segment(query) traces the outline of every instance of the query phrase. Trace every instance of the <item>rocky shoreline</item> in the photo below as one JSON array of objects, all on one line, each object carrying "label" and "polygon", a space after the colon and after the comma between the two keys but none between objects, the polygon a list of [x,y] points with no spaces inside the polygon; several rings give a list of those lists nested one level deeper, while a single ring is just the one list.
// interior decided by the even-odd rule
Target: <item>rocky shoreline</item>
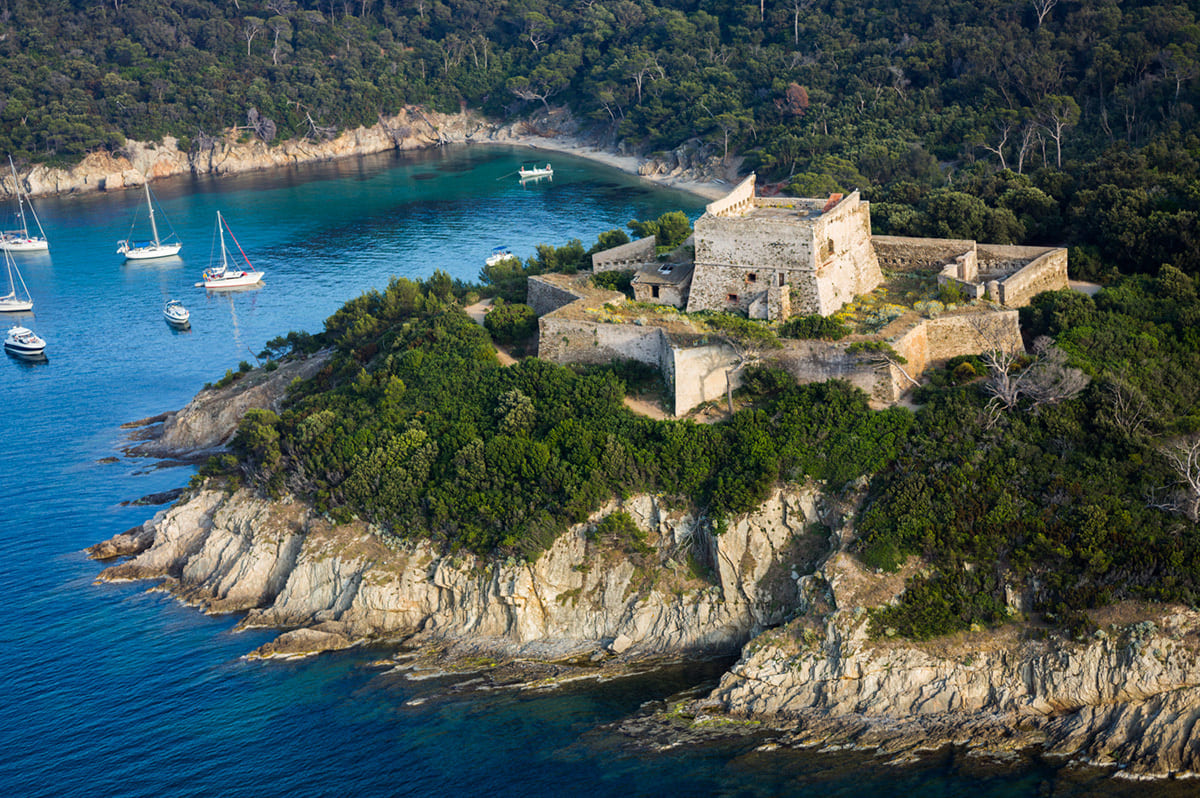
[{"label": "rocky shoreline", "polygon": [[[642,157],[613,142],[599,138],[583,129],[566,109],[558,109],[516,122],[497,122],[468,111],[457,114],[440,114],[411,105],[369,127],[359,127],[323,141],[300,139],[268,144],[249,136],[245,130],[230,130],[206,147],[181,151],[175,138],[168,137],[159,142],[128,141],[119,152],[93,152],[69,170],[36,165],[18,177],[22,191],[31,196],[119,190],[141,186],[144,182],[179,175],[225,175],[374,154],[391,150],[414,151],[453,144],[526,146],[591,159],[667,186],[709,198],[722,196],[737,173],[737,162],[728,164],[695,143],[686,143],[673,150]],[[14,178],[0,174],[0,195],[14,195]]]}]

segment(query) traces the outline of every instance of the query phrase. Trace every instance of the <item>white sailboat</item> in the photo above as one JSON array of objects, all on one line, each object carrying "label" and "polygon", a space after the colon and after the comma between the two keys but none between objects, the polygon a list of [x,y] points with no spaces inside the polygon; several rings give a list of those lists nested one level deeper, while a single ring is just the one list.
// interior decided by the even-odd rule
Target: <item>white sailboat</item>
[{"label": "white sailboat", "polygon": [[[4,256],[10,290],[6,295],[0,296],[0,312],[27,312],[32,310],[33,305],[31,297],[17,268],[11,252],[5,247]],[[23,293],[19,295],[16,289],[18,281]]]},{"label": "white sailboat", "polygon": [[[220,263],[216,264],[215,250],[212,265],[203,272],[203,281],[195,285],[211,289],[233,288],[251,286],[261,282],[264,273],[254,269],[219,211],[217,211],[217,231],[215,244],[219,241]],[[245,263],[245,268],[231,267],[225,243],[225,234],[227,230]]]},{"label": "white sailboat", "polygon": [[[177,237],[173,231],[164,239],[160,239],[148,183],[147,181],[144,186],[149,214],[149,218],[153,239],[148,242],[135,242],[130,238],[118,242],[117,254],[122,254],[129,260],[152,259],[177,255],[181,247],[181,242],[170,240]],[[133,228],[131,224],[131,236]]]},{"label": "white sailboat", "polygon": [[21,189],[13,161],[10,154],[9,159],[14,181],[14,188],[18,201],[18,216],[20,224],[20,230],[6,231],[0,233],[0,248],[9,251],[43,251],[48,250],[48,242],[43,231],[31,200],[29,204],[29,213],[33,216],[39,235],[31,235],[28,228],[25,211],[25,199]]}]

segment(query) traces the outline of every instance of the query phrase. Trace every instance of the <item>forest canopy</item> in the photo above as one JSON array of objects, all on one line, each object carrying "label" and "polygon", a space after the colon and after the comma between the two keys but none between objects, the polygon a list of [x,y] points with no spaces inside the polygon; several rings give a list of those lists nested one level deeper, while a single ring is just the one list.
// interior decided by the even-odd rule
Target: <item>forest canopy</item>
[{"label": "forest canopy", "polygon": [[972,238],[999,243],[1070,244],[1076,276],[1112,276],[1114,268],[1155,273],[1164,261],[1192,275],[1200,273],[1200,138],[1196,136],[1200,57],[1200,1],[994,0],[929,4],[926,0],[779,0],[748,4],[719,0],[612,0],[566,4],[537,0],[498,2],[277,0],[218,3],[211,0],[82,2],[9,0],[0,19],[0,145],[22,162],[74,163],[93,150],[119,150],[126,139],[153,141],[174,135],[185,149],[202,147],[231,127],[264,140],[327,136],[418,104],[452,113],[466,106],[504,120],[563,104],[594,130],[642,151],[667,150],[692,141],[801,196],[859,188],[872,203],[876,232]]}]

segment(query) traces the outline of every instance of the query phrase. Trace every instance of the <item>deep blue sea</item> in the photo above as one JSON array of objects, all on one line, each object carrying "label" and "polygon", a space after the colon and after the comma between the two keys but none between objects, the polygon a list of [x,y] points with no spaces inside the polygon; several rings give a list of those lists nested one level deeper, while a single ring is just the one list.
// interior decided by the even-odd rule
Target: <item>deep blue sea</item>
[{"label": "deep blue sea", "polygon": [[[122,503],[185,484],[192,468],[123,456],[123,423],[181,407],[200,388],[261,350],[267,340],[293,329],[315,331],[342,303],[397,276],[425,277],[438,268],[473,281],[493,245],[504,244],[526,257],[538,242],[561,244],[574,236],[590,247],[599,232],[678,208],[696,216],[703,201],[587,162],[555,154],[555,181],[522,187],[511,174],[531,153],[520,149],[472,148],[402,156],[393,154],[228,178],[178,178],[154,184],[163,231],[173,228],[185,243],[179,259],[127,263],[114,253],[144,199],[140,191],[35,200],[52,249],[49,254],[16,256],[35,300],[35,315],[13,318],[46,338],[48,363],[30,364],[0,357],[0,593],[7,608],[0,612],[0,796],[376,796],[409,795],[565,796],[698,795],[755,796],[1068,796],[1189,792],[1113,781],[1096,771],[1031,760],[995,765],[946,750],[913,767],[886,766],[869,753],[756,752],[753,740],[652,754],[635,753],[610,724],[683,690],[713,684],[718,668],[702,665],[601,684],[577,685],[543,693],[454,693],[451,680],[410,681],[367,665],[389,650],[342,652],[300,662],[245,662],[240,657],[272,636],[270,632],[232,632],[238,617],[208,617],[150,589],[152,584],[94,585],[102,566],[84,557],[83,548],[139,524],[159,509]],[[219,295],[192,286],[210,257],[214,216],[219,208],[265,282],[259,290]],[[193,314],[190,332],[172,331],[161,318],[161,304],[174,296]]]}]

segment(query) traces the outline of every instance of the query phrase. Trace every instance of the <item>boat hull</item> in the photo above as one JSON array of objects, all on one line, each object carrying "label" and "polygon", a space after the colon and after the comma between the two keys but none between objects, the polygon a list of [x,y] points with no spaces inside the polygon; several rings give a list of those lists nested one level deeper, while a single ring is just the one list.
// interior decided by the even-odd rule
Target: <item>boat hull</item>
[{"label": "boat hull", "polygon": [[33,238],[5,238],[0,240],[0,249],[16,252],[26,252],[45,251],[49,250],[48,243],[45,239]]},{"label": "boat hull", "polygon": [[181,250],[181,244],[167,245],[141,247],[122,247],[118,249],[118,254],[123,254],[127,260],[144,260],[175,256]]},{"label": "boat hull", "polygon": [[31,300],[8,299],[0,299],[0,313],[9,312],[28,312],[32,310],[33,304]]},{"label": "boat hull", "polygon": [[264,272],[241,272],[220,278],[211,279],[205,278],[202,284],[207,290],[219,290],[225,288],[233,288],[253,286],[261,282],[265,273]]},{"label": "boat hull", "polygon": [[37,346],[26,346],[5,342],[4,347],[6,352],[15,356],[25,358],[39,358],[44,356],[45,345]]}]

